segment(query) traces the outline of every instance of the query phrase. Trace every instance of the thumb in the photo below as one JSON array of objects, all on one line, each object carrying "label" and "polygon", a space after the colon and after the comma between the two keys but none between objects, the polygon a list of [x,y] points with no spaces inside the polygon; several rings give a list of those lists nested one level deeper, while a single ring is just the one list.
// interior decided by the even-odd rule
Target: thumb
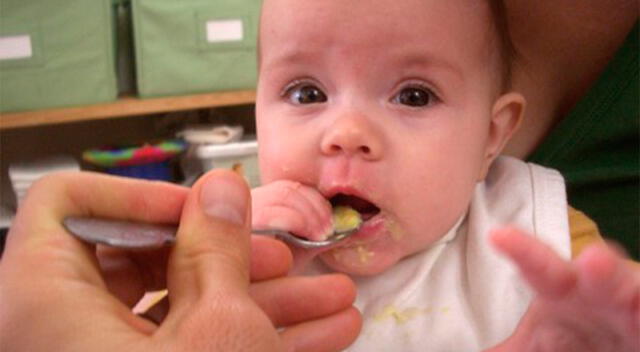
[{"label": "thumb", "polygon": [[167,278],[170,306],[168,315],[154,335],[160,349],[182,351],[272,351],[281,350],[279,336],[268,318],[249,296],[250,238],[250,195],[248,187],[241,177],[227,170],[216,171],[204,175],[192,188],[184,205],[175,245],[169,259]]},{"label": "thumb", "polygon": [[215,170],[205,175],[193,186],[183,209],[175,247],[169,260],[167,283],[173,311],[191,305],[195,302],[212,297],[216,300],[230,296],[246,295],[249,283],[250,223],[250,192],[244,180],[234,173],[226,170]]}]

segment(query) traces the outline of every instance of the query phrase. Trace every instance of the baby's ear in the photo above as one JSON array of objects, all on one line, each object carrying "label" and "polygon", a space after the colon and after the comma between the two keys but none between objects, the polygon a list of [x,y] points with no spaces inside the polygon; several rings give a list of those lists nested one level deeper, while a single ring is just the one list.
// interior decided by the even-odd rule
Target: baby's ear
[{"label": "baby's ear", "polygon": [[489,135],[485,151],[485,158],[482,170],[479,176],[479,181],[485,178],[489,168],[494,159],[499,155],[506,144],[519,126],[523,117],[526,103],[525,99],[520,93],[510,92],[499,97],[494,104],[492,110]]}]

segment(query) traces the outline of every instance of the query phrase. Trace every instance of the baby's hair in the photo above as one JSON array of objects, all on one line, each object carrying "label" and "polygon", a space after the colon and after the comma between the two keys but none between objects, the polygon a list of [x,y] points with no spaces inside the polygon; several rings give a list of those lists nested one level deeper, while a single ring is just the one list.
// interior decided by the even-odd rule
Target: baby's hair
[{"label": "baby's hair", "polygon": [[496,43],[499,51],[499,56],[501,75],[501,88],[502,92],[508,91],[511,87],[511,78],[513,62],[517,54],[515,47],[511,39],[508,20],[505,7],[503,0],[488,0],[492,18],[492,23],[498,42]]}]

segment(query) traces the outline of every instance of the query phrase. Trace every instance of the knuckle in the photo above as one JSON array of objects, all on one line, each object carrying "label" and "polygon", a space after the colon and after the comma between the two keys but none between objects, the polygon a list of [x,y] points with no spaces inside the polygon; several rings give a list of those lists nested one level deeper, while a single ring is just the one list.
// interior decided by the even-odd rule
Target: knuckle
[{"label": "knuckle", "polygon": [[31,184],[23,198],[20,202],[35,204],[40,199],[63,196],[64,195],[70,195],[73,186],[75,181],[74,180],[78,172],[62,171],[48,174],[38,179]]},{"label": "knuckle", "polygon": [[54,191],[67,186],[73,183],[72,175],[77,175],[77,172],[60,171],[45,175],[34,182],[29,189],[29,193],[37,193],[45,191],[48,192]]},{"label": "knuckle", "polygon": [[274,199],[282,202],[286,202],[290,197],[298,192],[302,185],[300,183],[292,181],[281,181],[281,183],[277,185],[274,190],[275,191],[274,195]]}]

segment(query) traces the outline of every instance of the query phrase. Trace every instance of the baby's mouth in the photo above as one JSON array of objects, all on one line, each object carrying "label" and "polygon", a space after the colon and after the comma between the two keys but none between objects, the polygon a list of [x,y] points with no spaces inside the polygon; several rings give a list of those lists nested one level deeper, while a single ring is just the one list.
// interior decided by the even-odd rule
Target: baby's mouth
[{"label": "baby's mouth", "polygon": [[380,213],[380,209],[376,205],[365,199],[356,196],[339,193],[329,199],[329,200],[333,207],[340,206],[348,206],[352,208],[358,212],[361,217],[363,222],[367,221],[375,216]]}]

